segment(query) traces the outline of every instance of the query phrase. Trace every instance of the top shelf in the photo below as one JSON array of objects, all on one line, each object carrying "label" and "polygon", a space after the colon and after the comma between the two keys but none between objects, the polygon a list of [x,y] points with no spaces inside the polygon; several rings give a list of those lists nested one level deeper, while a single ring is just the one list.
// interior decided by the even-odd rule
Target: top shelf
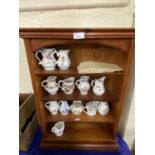
[{"label": "top shelf", "polygon": [[48,71],[41,69],[39,69],[34,72],[36,75],[42,75],[42,76],[46,75],[44,76],[49,75],[71,75],[75,76],[82,75],[123,75],[126,73],[124,71],[116,72],[112,72],[98,73],[81,73],[79,74],[77,70],[78,69],[72,69],[72,68],[67,70],[63,70],[57,69],[52,71]]}]

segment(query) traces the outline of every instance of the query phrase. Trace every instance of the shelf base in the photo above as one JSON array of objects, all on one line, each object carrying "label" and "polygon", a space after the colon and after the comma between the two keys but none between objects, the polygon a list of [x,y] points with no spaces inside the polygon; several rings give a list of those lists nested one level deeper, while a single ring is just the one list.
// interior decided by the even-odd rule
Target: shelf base
[{"label": "shelf base", "polygon": [[115,143],[113,142],[112,144],[108,143],[101,144],[95,143],[97,144],[90,144],[86,143],[88,144],[78,143],[71,143],[55,142],[50,142],[43,139],[42,139],[40,144],[40,148],[43,149],[70,149],[85,150],[103,151],[118,151],[119,149],[119,147],[116,141]]}]

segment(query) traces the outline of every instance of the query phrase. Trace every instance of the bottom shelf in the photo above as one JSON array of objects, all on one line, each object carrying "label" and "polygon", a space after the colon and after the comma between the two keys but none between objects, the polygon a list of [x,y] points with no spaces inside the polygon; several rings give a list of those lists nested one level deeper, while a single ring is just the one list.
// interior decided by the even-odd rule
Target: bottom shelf
[{"label": "bottom shelf", "polygon": [[45,140],[41,140],[40,147],[42,149],[69,149],[74,150],[72,149],[81,150],[87,150],[91,151],[89,150],[98,151],[103,151],[114,152],[119,151],[119,147],[117,143],[117,142],[114,144],[108,144],[110,143],[106,144],[107,143],[103,144],[97,144],[99,143],[93,144],[89,143],[85,144],[77,143],[56,143],[46,142]]},{"label": "bottom shelf", "polygon": [[99,123],[66,123],[66,127],[62,136],[58,137],[54,135],[54,134],[50,132],[51,126],[51,124],[48,124],[47,127],[48,132],[47,133],[46,137],[43,137],[40,145],[42,149],[43,148],[60,149],[87,149],[98,150],[117,151],[118,149],[117,141],[115,137],[112,135],[110,125],[111,127],[112,123],[103,124]]}]

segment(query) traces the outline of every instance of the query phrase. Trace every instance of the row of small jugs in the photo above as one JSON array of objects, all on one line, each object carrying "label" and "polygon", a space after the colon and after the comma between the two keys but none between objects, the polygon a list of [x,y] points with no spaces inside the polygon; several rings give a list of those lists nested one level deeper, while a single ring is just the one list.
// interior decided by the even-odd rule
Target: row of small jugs
[{"label": "row of small jugs", "polygon": [[58,111],[63,115],[68,115],[68,114],[70,110],[73,114],[78,115],[79,115],[83,112],[90,116],[92,116],[96,115],[97,111],[103,116],[107,114],[109,111],[109,106],[107,101],[103,102],[104,101],[93,101],[87,102],[85,107],[83,106],[82,101],[73,101],[72,105],[70,107],[67,101],[49,101],[45,103],[45,106],[49,111],[52,115],[56,115],[58,112]]},{"label": "row of small jugs", "polygon": [[[48,93],[52,95],[56,94],[59,88],[66,94],[69,95],[73,93],[76,85],[79,90],[81,95],[87,95],[90,88],[89,77],[90,76],[81,76],[75,83],[75,77],[71,77],[63,80],[56,81],[57,77],[58,76],[49,76],[46,80],[42,81],[41,85]],[[91,81],[91,85],[93,88],[93,93],[98,96],[99,96],[103,95],[105,91],[104,82],[106,77],[105,76],[98,79],[93,80]]]}]

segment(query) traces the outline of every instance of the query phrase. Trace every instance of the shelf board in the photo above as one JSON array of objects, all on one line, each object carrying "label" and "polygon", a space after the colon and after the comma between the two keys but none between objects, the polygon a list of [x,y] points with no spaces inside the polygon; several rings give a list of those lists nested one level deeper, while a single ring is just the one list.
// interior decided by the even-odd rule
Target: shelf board
[{"label": "shelf board", "polygon": [[52,71],[48,71],[41,69],[36,70],[34,73],[37,75],[46,75],[44,76],[52,75],[50,76],[55,75],[57,76],[62,75],[66,75],[64,76],[68,75],[66,76],[70,75],[74,76],[83,75],[123,75],[126,73],[123,71],[117,72],[113,72],[99,73],[87,73],[79,74],[77,70],[78,69],[76,69],[70,68],[72,69],[64,70],[65,71],[58,69]]},{"label": "shelf board", "polygon": [[61,143],[65,142],[65,143],[69,142],[74,143],[93,143],[97,144],[95,143],[115,142],[115,139],[114,139],[110,130],[108,126],[100,123],[66,123],[64,132],[62,136],[58,137],[54,134],[50,132],[51,128],[51,124],[47,129],[47,134],[46,141],[53,142],[57,142]]},{"label": "shelf board", "polygon": [[107,115],[103,116],[98,113],[94,116],[89,116],[83,112],[79,115],[74,115],[74,114],[70,112],[68,115],[62,115],[59,113],[56,115],[52,115],[49,113],[46,114],[46,118],[45,121],[48,122],[56,122],[60,121],[69,122],[93,122],[104,123],[102,122],[106,123],[104,122],[109,123],[114,123],[115,121],[115,120],[111,112],[110,111]]},{"label": "shelf board", "polygon": [[78,143],[53,143],[49,142],[44,139],[41,139],[40,148],[43,149],[59,149],[57,150],[64,149],[62,150],[66,149],[70,149],[74,150],[72,149],[79,150],[85,150],[89,151],[91,150],[99,152],[98,151],[114,152],[118,152],[119,150],[119,146],[117,142],[113,143],[112,144],[108,142],[108,143],[101,144],[95,143],[97,144],[86,143],[88,144]]},{"label": "shelf board", "polygon": [[97,96],[90,90],[88,94],[86,95],[81,95],[79,91],[77,90],[75,90],[73,94],[69,95],[67,95],[63,92],[62,91],[58,92],[54,95],[51,95],[47,93],[47,92],[42,95],[42,101],[57,100],[65,100],[72,101],[76,100],[89,101],[118,101],[118,97],[111,92],[112,91],[107,91],[101,96]]}]

